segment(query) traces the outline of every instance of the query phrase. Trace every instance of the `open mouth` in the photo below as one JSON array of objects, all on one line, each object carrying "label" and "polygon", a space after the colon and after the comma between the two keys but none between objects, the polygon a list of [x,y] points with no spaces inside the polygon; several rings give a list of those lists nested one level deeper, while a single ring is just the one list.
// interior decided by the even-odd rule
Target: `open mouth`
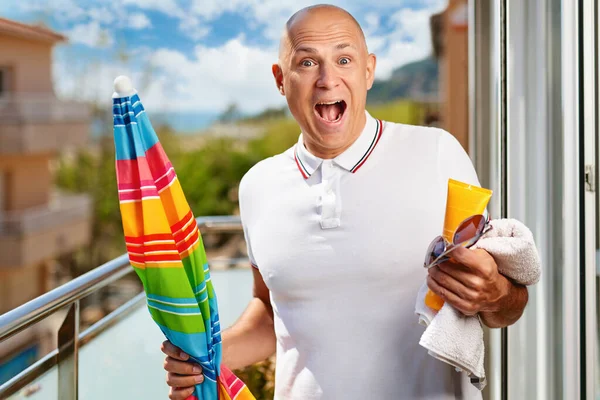
[{"label": "open mouth", "polygon": [[337,100],[339,101],[324,102],[320,102],[315,105],[315,110],[318,115],[323,119],[328,122],[332,122],[332,123],[340,121],[343,116],[347,106],[345,100]]}]

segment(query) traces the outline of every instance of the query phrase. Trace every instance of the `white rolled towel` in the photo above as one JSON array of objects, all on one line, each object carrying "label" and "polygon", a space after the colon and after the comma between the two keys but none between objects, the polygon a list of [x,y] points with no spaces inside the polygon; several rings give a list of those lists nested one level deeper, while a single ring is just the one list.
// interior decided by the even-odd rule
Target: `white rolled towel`
[{"label": "white rolled towel", "polygon": [[[420,340],[420,345],[426,349],[430,355],[453,366],[460,371],[464,371],[471,379],[472,384],[480,390],[486,386],[486,378],[484,368],[484,347],[482,326],[478,316],[465,316],[446,303],[439,312],[429,309],[424,303],[424,298],[428,289],[425,282],[417,295],[415,311],[419,318],[419,323],[427,327]],[[490,221],[491,229],[482,236],[472,248],[478,248],[486,250],[496,261],[499,272],[521,285],[531,285],[538,282],[541,274],[541,261],[531,231],[520,221],[513,219],[499,219]]]},{"label": "white rolled towel", "polygon": [[499,272],[520,284],[529,286],[538,282],[541,274],[541,264],[540,257],[531,232],[524,224],[515,219],[499,219],[490,221],[492,229],[485,233],[472,248],[479,248],[485,250],[492,255],[498,266]]}]

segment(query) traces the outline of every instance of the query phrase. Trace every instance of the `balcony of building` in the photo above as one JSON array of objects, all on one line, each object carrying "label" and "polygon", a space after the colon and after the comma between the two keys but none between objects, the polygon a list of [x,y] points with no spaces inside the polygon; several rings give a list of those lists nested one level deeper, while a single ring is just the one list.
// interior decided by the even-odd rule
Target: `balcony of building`
[{"label": "balcony of building", "polygon": [[90,230],[92,214],[91,199],[86,195],[74,195],[58,193],[54,193],[48,203],[41,206],[31,207],[16,211],[3,212],[0,216],[0,268],[8,268],[31,265],[74,250],[87,243],[90,239]]},{"label": "balcony of building", "polygon": [[52,94],[16,93],[4,93],[0,98],[0,155],[32,154],[54,152],[68,146],[80,146],[86,143],[89,135],[91,115],[87,105],[80,103],[60,100]]}]

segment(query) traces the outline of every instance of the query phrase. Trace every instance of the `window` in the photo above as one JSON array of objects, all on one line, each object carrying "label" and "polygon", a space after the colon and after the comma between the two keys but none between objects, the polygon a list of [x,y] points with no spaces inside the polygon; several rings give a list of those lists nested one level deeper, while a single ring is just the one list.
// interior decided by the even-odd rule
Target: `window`
[{"label": "window", "polygon": [[5,95],[10,91],[11,87],[11,71],[9,67],[1,66],[0,67],[0,97],[4,96]]},{"label": "window", "polygon": [[2,214],[5,209],[5,196],[7,196],[7,191],[5,185],[7,184],[7,180],[5,178],[6,172],[2,170],[0,170],[0,224],[2,223],[1,218]]},{"label": "window", "polygon": [[0,68],[0,96],[2,96],[7,90],[7,73],[6,69]]}]

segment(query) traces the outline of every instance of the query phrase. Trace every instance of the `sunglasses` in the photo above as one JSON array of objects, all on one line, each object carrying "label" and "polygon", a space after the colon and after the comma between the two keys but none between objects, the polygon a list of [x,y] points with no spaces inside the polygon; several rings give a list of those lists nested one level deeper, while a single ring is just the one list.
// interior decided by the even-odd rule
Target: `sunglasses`
[{"label": "sunglasses", "polygon": [[489,219],[483,215],[479,214],[467,218],[460,223],[452,238],[452,242],[448,242],[443,236],[437,236],[428,247],[424,263],[424,268],[430,268],[446,261],[450,258],[448,255],[451,251],[460,246],[468,248],[475,244],[480,237],[493,228],[489,224]]}]

